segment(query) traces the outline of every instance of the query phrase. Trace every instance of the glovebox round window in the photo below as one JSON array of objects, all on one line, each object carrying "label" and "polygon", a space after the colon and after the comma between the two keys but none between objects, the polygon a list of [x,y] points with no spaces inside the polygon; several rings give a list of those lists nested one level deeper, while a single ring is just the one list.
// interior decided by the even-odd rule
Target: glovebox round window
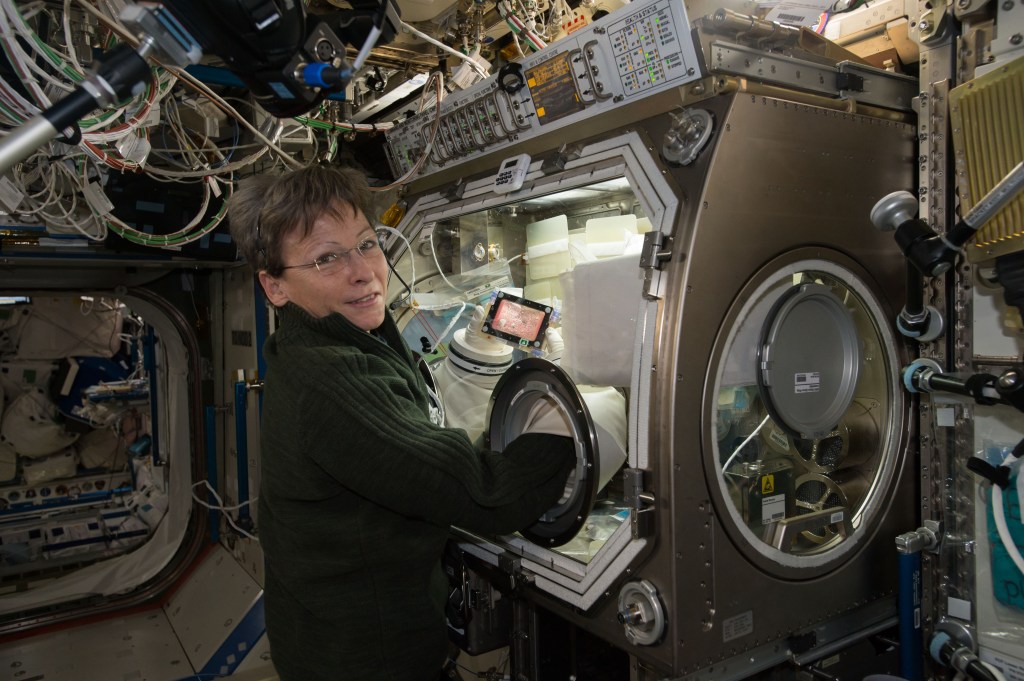
[{"label": "glovebox round window", "polygon": [[898,370],[898,355],[890,324],[868,285],[852,270],[832,261],[800,260],[762,272],[739,293],[719,335],[712,393],[706,401],[713,460],[705,463],[718,480],[721,497],[716,501],[726,508],[731,532],[756,562],[793,567],[818,567],[842,558],[858,544],[876,516],[893,475],[898,437],[892,432],[902,410],[894,380]]}]

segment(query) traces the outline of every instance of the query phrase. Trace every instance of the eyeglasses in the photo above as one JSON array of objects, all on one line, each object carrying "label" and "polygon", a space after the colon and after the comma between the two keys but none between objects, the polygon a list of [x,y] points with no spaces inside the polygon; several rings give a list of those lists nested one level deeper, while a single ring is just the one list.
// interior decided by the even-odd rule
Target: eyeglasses
[{"label": "eyeglasses", "polygon": [[341,252],[328,252],[318,257],[312,262],[298,265],[282,266],[280,270],[316,268],[322,274],[326,274],[332,271],[351,268],[353,254],[357,255],[362,258],[372,257],[382,253],[378,235],[373,236],[365,238],[354,247]]}]

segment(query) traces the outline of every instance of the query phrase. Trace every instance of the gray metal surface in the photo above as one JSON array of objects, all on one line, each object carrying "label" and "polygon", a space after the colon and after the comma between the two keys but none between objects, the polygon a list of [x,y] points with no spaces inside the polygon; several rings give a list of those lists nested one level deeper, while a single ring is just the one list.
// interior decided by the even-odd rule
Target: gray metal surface
[{"label": "gray metal surface", "polygon": [[814,622],[826,622],[853,610],[857,603],[890,597],[895,583],[895,562],[889,536],[914,522],[913,482],[902,472],[908,415],[898,394],[888,427],[900,468],[883,485],[869,521],[857,531],[860,550],[831,561],[826,553],[815,567],[774,563],[744,544],[725,509],[727,502],[708,481],[718,474],[706,451],[714,440],[712,386],[721,336],[734,320],[741,290],[774,260],[778,267],[805,257],[834,262],[859,273],[881,305],[880,325],[888,325],[902,301],[903,260],[887,235],[874,230],[867,217],[877,197],[912,184],[913,127],[739,93],[717,117],[720,131],[710,165],[671,172],[687,194],[694,197],[676,235],[674,260],[668,271],[670,297],[667,301],[657,365],[656,409],[651,422],[663,424],[655,445],[658,450],[656,496],[671,499],[672,526],[658,552],[640,573],[666,594],[669,625],[663,646],[676,675],[691,674],[760,648]]},{"label": "gray metal surface", "polygon": [[711,54],[708,66],[716,72],[741,76],[768,83],[790,87],[817,93],[828,96],[838,95],[836,84],[836,69],[832,66],[815,63],[775,53],[769,53],[750,47],[714,40],[711,44]]},{"label": "gray metal surface", "polygon": [[767,319],[759,352],[759,385],[770,412],[790,431],[807,439],[819,438],[834,429],[854,398],[861,361],[861,352],[855,326],[848,310],[830,289],[816,284],[806,284],[790,292]]},{"label": "gray metal surface", "polygon": [[[631,443],[644,443],[643,493],[653,500],[653,533],[645,539],[649,548],[603,562],[599,558],[577,577],[537,567],[536,591],[528,591],[542,606],[637,657],[636,680],[716,676],[729,659],[729,676],[757,671],[741,661],[755,656],[768,667],[787,658],[785,641],[791,634],[841,621],[844,632],[868,629],[891,617],[897,567],[890,537],[914,524],[913,482],[904,470],[906,445],[912,432],[902,395],[884,381],[871,389],[889,397],[892,409],[881,426],[886,468],[873,489],[869,507],[852,522],[852,535],[835,549],[829,543],[816,555],[783,559],[750,545],[739,529],[719,486],[720,462],[714,461],[714,382],[724,337],[742,304],[741,294],[781,269],[812,260],[857,276],[859,291],[872,299],[866,324],[885,329],[883,347],[872,348],[874,358],[897,367],[907,354],[892,341],[891,322],[903,301],[903,259],[890,237],[871,226],[869,212],[878,198],[894,190],[912,188],[913,126],[739,91],[702,99],[701,104],[714,118],[716,131],[706,147],[688,167],[665,164],[657,155],[660,141],[673,124],[669,112],[679,101],[660,100],[629,128],[647,143],[645,152],[631,146],[646,174],[666,182],[680,198],[678,212],[654,223],[667,239],[659,248],[668,258],[653,264],[658,278],[658,317],[631,390],[630,405],[648,405],[642,418],[631,418]],[[645,579],[658,594],[665,611],[665,634],[650,645],[632,646],[617,619],[617,590],[628,579]],[[476,157],[450,169],[468,182],[464,206],[413,194],[409,204],[459,212],[491,201],[484,187],[501,159]],[[530,152],[543,162],[560,144],[581,139],[599,150],[616,113],[610,112],[572,130],[546,148]],[[559,170],[532,171],[518,198],[561,184]],[[523,556],[522,565],[543,564],[542,554],[514,539],[500,544],[508,555]],[[613,148],[568,162],[566,173],[579,175],[617,152]],[[605,585],[605,596],[580,607],[579,584]],[[501,549],[474,536],[470,551],[483,559]],[[658,206],[638,190],[645,211]],[[407,223],[415,230],[422,220],[412,214]],[[549,563],[555,567],[561,557],[551,553]]]}]

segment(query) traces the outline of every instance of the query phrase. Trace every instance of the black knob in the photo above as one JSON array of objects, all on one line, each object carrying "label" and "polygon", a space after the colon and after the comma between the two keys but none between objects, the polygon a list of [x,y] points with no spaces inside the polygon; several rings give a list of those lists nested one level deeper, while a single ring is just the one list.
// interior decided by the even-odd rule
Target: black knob
[{"label": "black knob", "polygon": [[497,79],[500,86],[507,94],[512,95],[519,91],[525,83],[525,79],[522,72],[522,67],[519,63],[511,62],[500,68]]}]

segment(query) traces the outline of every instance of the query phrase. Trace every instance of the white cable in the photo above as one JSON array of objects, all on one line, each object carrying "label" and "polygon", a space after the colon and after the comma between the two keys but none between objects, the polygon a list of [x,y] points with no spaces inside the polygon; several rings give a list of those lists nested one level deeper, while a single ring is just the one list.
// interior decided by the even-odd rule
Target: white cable
[{"label": "white cable", "polygon": [[468,55],[462,53],[420,31],[409,24],[403,21],[401,27],[416,36],[463,60],[468,62],[475,71],[485,79],[490,75],[486,72],[477,61]]},{"label": "white cable", "polygon": [[[201,239],[217,228],[226,217],[226,210],[202,228],[189,233],[196,223],[195,219],[185,227],[174,232],[158,235],[144,234],[127,224],[112,214],[105,216],[106,220],[118,226],[121,230],[139,237],[144,245],[160,248],[175,248],[182,245],[192,243]],[[217,181],[215,177],[211,175],[208,180],[212,182]],[[200,213],[196,217],[197,221],[204,213]],[[232,182],[228,181],[225,186],[230,187]],[[208,187],[203,188],[208,191]]]},{"label": "white cable", "polygon": [[[35,62],[35,55],[28,54],[16,39],[11,29],[15,29],[23,40],[30,45],[34,44],[35,34],[25,23],[24,19],[10,0],[0,0],[0,5],[6,18],[0,30],[6,37],[4,42],[8,45],[7,55],[14,59],[15,71],[21,70],[22,83],[35,93],[37,103],[43,108],[50,107],[51,101],[48,96],[44,94],[35,79],[29,78],[28,71],[32,71],[48,82],[63,89],[68,90],[67,86],[56,81]],[[44,59],[56,70],[61,70],[61,65],[54,62],[46,51],[37,51],[38,56]]]},{"label": "white cable", "polygon": [[996,681],[1007,681],[1005,676],[1001,670],[998,667],[983,660],[979,659],[978,661],[995,677]]},{"label": "white cable", "polygon": [[[2,4],[7,11],[8,17],[12,25],[24,39],[29,44],[34,44],[36,40],[41,40],[30,27],[17,9],[12,0],[0,0],[0,4]],[[59,63],[52,58],[50,51],[44,50],[39,50],[37,54],[58,72],[63,71],[63,67],[68,65]],[[75,64],[75,70],[78,70]]]},{"label": "white cable", "polygon": [[500,4],[503,10],[506,14],[506,21],[512,27],[521,31],[535,50],[543,49],[547,45],[533,30],[529,29],[523,21],[516,14],[512,7],[504,0],[500,0]]},{"label": "white cable", "polygon": [[[69,227],[89,239],[101,241],[107,236],[105,227],[93,218],[91,207],[80,197],[84,196],[84,185],[82,180],[67,164],[82,156],[77,150],[61,161],[50,162],[47,157],[57,153],[51,143],[36,151],[21,167],[12,170],[12,176],[16,183],[26,189],[19,212],[25,215],[36,215],[52,225],[49,231],[59,233],[70,233]],[[41,185],[39,191],[33,193],[27,189],[32,184]],[[80,210],[84,203],[87,207],[84,220]]]},{"label": "white cable", "polygon": [[25,62],[24,53],[19,46],[16,38],[10,30],[9,20],[6,16],[0,27],[0,31],[3,35],[2,41],[8,48],[4,51],[11,57],[12,65],[17,75],[21,79],[21,83],[29,90],[33,97],[35,106],[41,109],[48,108],[51,103],[49,99],[36,82],[29,74],[29,68]]},{"label": "white cable", "polygon": [[78,56],[75,47],[70,23],[71,9],[70,11],[71,0],[64,0],[63,5],[62,20],[62,24],[64,32],[65,44],[68,51],[69,63],[77,66],[78,62]]},{"label": "white cable", "polygon": [[552,26],[556,26],[560,29],[563,22],[562,17],[567,16],[572,17],[572,11],[564,0],[556,0],[552,2],[545,22],[549,29],[548,34],[552,35],[558,31],[553,31]]},{"label": "white cable", "polygon": [[[290,154],[270,140],[225,100],[185,70],[154,60],[163,68],[187,83],[217,105],[221,110],[235,118],[258,139],[278,154],[281,160],[293,169],[300,169],[305,165],[293,158]],[[100,12],[86,0],[76,0],[81,7],[95,16],[105,25],[118,34],[123,41],[134,47],[138,46],[138,39],[119,24]]]},{"label": "white cable", "polygon": [[[162,121],[168,125],[170,138],[179,141],[178,156],[169,169],[126,158],[114,144],[135,135],[146,137],[143,127],[175,88],[178,78],[165,70],[156,69],[146,92],[126,105],[82,121],[82,142],[77,149],[52,141],[16,169],[13,175],[26,190],[18,212],[39,217],[54,234],[79,234],[94,241],[107,238],[107,224],[126,226],[113,215],[100,214],[105,208],[91,199],[91,190],[103,191],[94,183],[87,196],[84,191],[95,177],[91,161],[123,172],[142,170],[157,181],[205,181],[202,208],[185,227],[171,235],[154,236],[150,245],[164,245],[173,238],[183,243],[200,238],[214,226],[197,229],[210,202],[210,178],[230,178],[235,171],[244,169],[268,152],[265,145],[244,159],[236,156],[233,164],[224,162],[234,150],[222,149],[206,136],[196,137],[185,131],[174,105],[169,103]],[[27,20],[43,3],[18,5],[13,0],[0,0],[0,11],[4,18],[0,36],[7,48],[14,71],[35,98],[43,101],[75,86],[82,72],[74,52],[69,0],[62,2],[65,16],[53,22],[63,24],[67,55],[42,44]],[[0,82],[0,101],[7,109],[3,118],[34,115],[36,107],[7,82]],[[136,42],[114,18],[109,3],[101,4],[102,11],[86,0],[77,0],[77,4],[94,15],[130,45]],[[221,99],[217,106],[244,124],[249,125],[237,111]],[[44,59],[54,69],[41,71],[36,62]],[[273,147],[294,166],[301,165],[277,147]],[[217,96],[207,91],[207,96],[216,103]]]},{"label": "white cable", "polygon": [[352,65],[351,70],[354,73],[362,67],[382,32],[381,27],[377,26],[373,26],[366,39],[361,49]]},{"label": "white cable", "polygon": [[[441,115],[440,111],[441,107],[442,95],[444,91],[443,75],[438,71],[434,71],[425,83],[420,104],[424,102],[426,93],[433,81],[436,85],[436,100],[434,120],[429,139],[422,151],[418,160],[404,175],[388,185],[380,187],[370,187],[371,191],[386,191],[406,183],[417,173],[423,164],[429,157],[440,125]],[[421,105],[420,111],[424,110]]]},{"label": "white cable", "polygon": [[[465,310],[467,304],[463,301],[459,310],[455,315],[452,320],[436,339],[432,345],[426,350],[426,354],[432,354],[447,335],[451,332]],[[452,308],[456,303],[453,303]]]},{"label": "white cable", "polygon": [[5,30],[3,41],[6,46],[5,52],[12,58],[15,69],[20,77],[22,83],[32,91],[37,104],[41,107],[48,107],[51,101],[39,85],[36,78],[30,76],[29,71],[33,72],[38,77],[47,82],[50,86],[59,88],[67,92],[72,89],[63,84],[59,84],[35,62],[33,55],[26,53],[14,36]]},{"label": "white cable", "polygon": [[[220,511],[227,520],[231,527],[241,534],[253,540],[258,541],[257,537],[247,532],[238,526],[228,512],[232,510],[237,510],[256,501],[258,497],[252,499],[233,506],[224,506],[221,498],[206,479],[197,482],[192,485],[192,497],[195,502],[211,510]],[[198,485],[205,485],[208,491],[216,500],[216,504],[212,505],[204,501],[196,496],[195,490]]]},{"label": "white cable", "polygon": [[449,281],[443,272],[439,262],[433,240],[433,235],[436,229],[432,230],[428,236],[429,245],[433,260],[438,273],[446,284],[448,284],[452,289],[459,290],[456,286]]},{"label": "white cable", "polygon": [[7,108],[11,109],[16,114],[21,116],[21,120],[15,122],[16,125],[20,125],[40,112],[40,108],[25,98],[14,88],[8,85],[6,81],[0,78],[0,99],[3,99],[6,104]]},{"label": "white cable", "polygon": [[[461,310],[455,316],[452,321],[433,343],[427,352],[432,353],[440,343],[450,332],[461,316],[466,306],[466,301],[453,301],[449,304],[430,308],[434,310],[449,309],[461,304]],[[416,285],[415,266],[415,259],[410,242],[399,230],[383,225],[378,225],[377,229],[386,231],[395,235],[404,241],[410,255],[411,277],[411,287]],[[451,284],[440,270],[437,258],[433,248],[431,231],[431,250],[434,255],[434,261],[439,273],[446,282],[456,290],[461,290]],[[408,307],[421,312],[416,305],[414,294],[410,287]]]},{"label": "white cable", "polygon": [[770,415],[766,415],[762,421],[743,441],[733,452],[722,467],[723,473],[725,473],[731,465],[732,461],[743,449],[758,433],[764,425],[768,422]]}]

